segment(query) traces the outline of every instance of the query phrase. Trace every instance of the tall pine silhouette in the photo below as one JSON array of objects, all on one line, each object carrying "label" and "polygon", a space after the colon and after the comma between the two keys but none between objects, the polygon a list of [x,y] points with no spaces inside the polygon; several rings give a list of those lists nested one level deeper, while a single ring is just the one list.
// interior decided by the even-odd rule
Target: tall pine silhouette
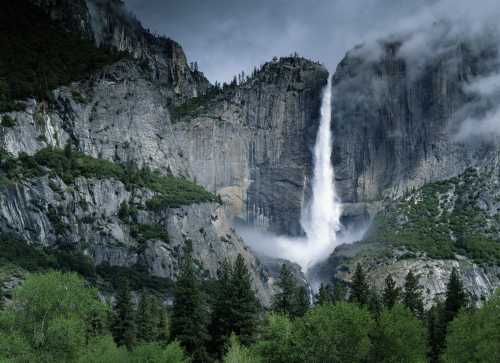
[{"label": "tall pine silhouette", "polygon": [[277,283],[279,290],[274,297],[272,306],[274,311],[292,316],[293,316],[294,310],[296,285],[295,280],[289,268],[286,264],[282,264],[279,277],[279,281]]},{"label": "tall pine silhouette", "polygon": [[362,268],[361,264],[357,263],[355,271],[352,279],[351,294],[349,299],[351,303],[352,302],[357,303],[365,306],[368,302],[369,294],[369,289],[364,272]]},{"label": "tall pine silhouette", "polygon": [[210,331],[212,338],[212,345],[217,355],[222,356],[225,347],[231,334],[233,333],[239,336],[241,343],[247,345],[253,342],[255,336],[257,325],[257,317],[259,310],[259,304],[252,286],[250,274],[242,256],[239,254],[233,267],[227,260],[222,264],[216,286],[212,320],[210,327]]},{"label": "tall pine silhouette", "polygon": [[135,312],[131,297],[128,280],[124,279],[120,283],[117,294],[112,321],[111,328],[114,339],[118,346],[125,346],[130,350],[134,347],[136,340]]},{"label": "tall pine silhouette", "polygon": [[465,307],[467,302],[466,299],[466,295],[463,286],[463,284],[459,276],[457,269],[454,267],[452,270],[449,281],[447,285],[446,298],[444,306],[444,319],[445,323],[451,322],[456,316],[461,308]]},{"label": "tall pine silhouette", "polygon": [[243,256],[239,254],[234,265],[233,274],[231,281],[233,296],[231,300],[231,313],[234,319],[233,326],[233,332],[238,335],[241,343],[247,345],[253,342],[257,326],[257,316],[259,304],[252,286],[251,277],[245,262]]},{"label": "tall pine silhouette", "polygon": [[207,314],[200,285],[194,269],[194,262],[192,256],[192,244],[188,240],[184,249],[184,253],[180,273],[174,289],[174,299],[172,313],[171,330],[172,338],[178,340],[181,345],[191,354],[195,362],[203,362],[207,360],[205,345],[208,339],[207,328]]},{"label": "tall pine silhouette", "polygon": [[403,298],[403,302],[417,317],[422,318],[424,310],[422,296],[421,287],[418,282],[418,280],[411,270],[410,270],[406,277],[404,287]]},{"label": "tall pine silhouette", "polygon": [[392,308],[398,301],[400,293],[400,289],[396,287],[396,283],[393,278],[391,274],[390,274],[386,277],[385,282],[385,286],[382,294],[382,298],[384,306],[388,309],[392,309]]}]

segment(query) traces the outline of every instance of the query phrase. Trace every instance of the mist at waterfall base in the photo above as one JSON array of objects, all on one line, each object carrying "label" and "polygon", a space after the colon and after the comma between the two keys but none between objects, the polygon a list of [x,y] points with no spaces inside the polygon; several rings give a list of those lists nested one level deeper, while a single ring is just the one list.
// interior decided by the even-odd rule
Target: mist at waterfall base
[{"label": "mist at waterfall base", "polygon": [[329,77],[327,84],[323,90],[320,114],[320,121],[314,149],[314,164],[312,184],[312,197],[303,207],[302,212],[301,225],[305,233],[304,237],[279,236],[260,229],[238,226],[238,231],[244,239],[256,253],[272,257],[285,259],[297,263],[304,273],[311,267],[325,259],[334,251],[335,247],[343,243],[352,241],[350,233],[343,233],[341,237],[337,234],[341,229],[340,219],[341,215],[341,204],[336,195],[334,181],[334,170],[331,162],[332,146],[331,121],[331,77]]}]

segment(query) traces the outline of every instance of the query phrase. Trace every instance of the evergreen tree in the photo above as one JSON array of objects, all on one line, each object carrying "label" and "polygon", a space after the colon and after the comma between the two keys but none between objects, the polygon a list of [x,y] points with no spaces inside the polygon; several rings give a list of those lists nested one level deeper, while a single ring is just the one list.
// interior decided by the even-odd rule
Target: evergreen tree
[{"label": "evergreen tree", "polygon": [[319,306],[320,305],[330,304],[333,303],[333,293],[331,289],[330,285],[326,285],[322,283],[321,284],[317,294],[315,296],[315,305]]},{"label": "evergreen tree", "polygon": [[447,285],[446,298],[444,308],[444,319],[445,323],[449,323],[456,317],[460,309],[466,306],[466,295],[463,286],[463,284],[459,276],[457,269],[453,267],[450,277],[449,281]]},{"label": "evergreen tree", "polygon": [[390,273],[386,278],[385,281],[385,286],[383,291],[382,298],[384,306],[388,309],[390,309],[398,302],[400,291],[400,289],[396,287],[396,284]]},{"label": "evergreen tree", "polygon": [[158,319],[157,332],[156,341],[163,345],[167,344],[169,340],[169,329],[168,318],[167,313],[165,309],[161,304],[162,303],[158,303],[156,311],[157,311]]},{"label": "evergreen tree", "polygon": [[274,311],[291,316],[293,316],[294,305],[296,286],[295,279],[292,274],[290,270],[286,264],[282,264],[280,272],[279,280],[277,284],[279,292],[274,295],[272,307]]},{"label": "evergreen tree", "polygon": [[427,323],[427,337],[428,345],[429,349],[428,354],[429,361],[432,363],[438,363],[439,359],[443,346],[446,334],[446,327],[444,326],[442,317],[443,315],[443,305],[440,301],[433,306],[429,310],[426,317]]},{"label": "evergreen tree", "polygon": [[369,311],[371,312],[375,319],[379,319],[378,318],[383,308],[383,306],[380,295],[379,294],[375,289],[370,289],[368,293],[368,297],[367,306]]},{"label": "evergreen tree", "polygon": [[310,301],[309,294],[305,286],[301,286],[296,289],[293,316],[298,317],[303,317],[309,309],[310,305]]},{"label": "evergreen tree", "polygon": [[345,302],[346,298],[347,290],[346,284],[345,283],[340,281],[336,281],[334,285],[332,293],[333,303],[335,304],[341,302]]},{"label": "evergreen tree", "polygon": [[128,281],[124,279],[121,282],[117,294],[112,325],[112,331],[114,339],[118,346],[125,346],[130,350],[135,346],[136,339],[135,313],[133,304],[131,300],[131,295]]},{"label": "evergreen tree", "polygon": [[351,293],[350,298],[350,302],[357,303],[361,305],[367,305],[368,301],[369,290],[365,275],[363,270],[361,264],[358,263],[352,279]]},{"label": "evergreen tree", "polygon": [[152,297],[148,296],[144,290],[141,295],[137,309],[136,320],[137,334],[137,338],[138,342],[145,343],[149,343],[155,341],[157,336],[157,325],[153,302]]},{"label": "evergreen tree", "polygon": [[406,277],[404,287],[403,297],[403,301],[404,305],[408,307],[417,317],[422,317],[424,309],[423,306],[423,302],[421,294],[421,287],[418,283],[418,280],[411,270],[410,270]]},{"label": "evergreen tree", "polygon": [[207,313],[205,309],[201,288],[194,269],[193,263],[191,242],[187,241],[184,250],[184,254],[180,273],[174,289],[174,299],[172,313],[172,338],[178,340],[181,345],[192,355],[195,362],[203,362],[207,360],[205,345],[208,339],[207,328]]},{"label": "evergreen tree", "polygon": [[239,336],[242,344],[247,345],[253,342],[257,326],[257,316],[259,309],[259,304],[251,284],[251,277],[243,257],[239,254],[233,267],[228,261],[223,263],[219,274],[216,286],[214,307],[210,329],[212,340],[212,346],[219,357],[221,357],[230,335],[233,333]]},{"label": "evergreen tree", "polygon": [[231,309],[231,299],[233,294],[232,287],[232,280],[233,268],[230,262],[225,260],[222,264],[218,272],[218,278],[215,285],[214,296],[214,301],[212,309],[212,317],[209,329],[212,341],[211,342],[212,353],[215,353],[217,357],[221,357],[228,338],[232,331],[232,319],[230,315]]},{"label": "evergreen tree", "polygon": [[245,345],[252,343],[256,332],[257,324],[257,316],[259,308],[259,304],[251,284],[251,277],[243,257],[240,253],[235,262],[231,280],[232,290],[231,306],[232,330],[239,338],[241,343]]}]

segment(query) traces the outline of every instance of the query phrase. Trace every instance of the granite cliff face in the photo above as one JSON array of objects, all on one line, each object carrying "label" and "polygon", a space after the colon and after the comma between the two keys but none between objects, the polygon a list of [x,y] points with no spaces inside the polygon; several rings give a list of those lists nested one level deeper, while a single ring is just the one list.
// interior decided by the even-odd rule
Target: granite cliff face
[{"label": "granite cliff face", "polygon": [[191,167],[191,174],[197,182],[219,193],[232,207],[232,214],[251,225],[257,225],[282,233],[296,235],[302,232],[300,225],[300,213],[308,178],[312,173],[312,150],[319,121],[320,94],[328,74],[322,66],[301,58],[289,57],[265,64],[258,73],[237,87],[232,88],[203,103],[188,115],[181,116],[173,127]]},{"label": "granite cliff face", "polygon": [[311,173],[311,152],[317,128],[321,88],[326,84],[327,72],[321,65],[298,57],[291,57],[273,60],[239,84],[219,88],[211,87],[200,72],[190,69],[180,45],[168,39],[154,37],[126,12],[120,1],[32,1],[68,31],[78,32],[99,46],[125,52],[121,60],[94,73],[87,78],[53,90],[47,101],[22,100],[23,110],[1,114],[15,121],[12,126],[0,128],[0,147],[14,157],[35,154],[46,147],[63,148],[67,145],[89,156],[139,168],[147,167],[163,174],[189,178],[221,196],[225,205],[201,204],[163,211],[159,214],[139,212],[140,225],[152,224],[168,233],[169,243],[153,239],[142,242],[139,248],[137,239],[118,216],[120,205],[125,201],[144,204],[153,191],[145,189],[132,194],[119,181],[80,179],[73,185],[66,185],[60,178],[29,178],[0,190],[0,230],[14,234],[29,242],[54,247],[64,244],[83,247],[97,265],[132,267],[139,265],[155,276],[174,279],[177,272],[179,254],[187,239],[193,242],[194,252],[205,277],[214,277],[219,264],[226,258],[232,259],[241,252],[251,266],[255,285],[263,302],[269,302],[271,287],[268,275],[230,227],[230,219],[239,218],[250,224],[261,225],[273,230],[295,234],[301,233],[299,222],[304,191],[308,192],[307,178]]},{"label": "granite cliff face", "polygon": [[[496,44],[492,39],[484,38],[471,40],[435,41],[431,44],[434,54],[408,54],[404,39],[382,41],[378,44],[361,46],[349,52],[338,66],[333,79],[333,133],[335,137],[333,159],[338,189],[341,199],[346,205],[347,214],[373,214],[377,208],[377,202],[400,197],[407,191],[431,181],[444,179],[460,174],[468,167],[481,164],[490,160],[498,151],[498,141],[472,140],[458,137],[458,131],[464,120],[484,112],[485,103],[481,104],[480,96],[469,91],[468,86],[495,73],[498,68]],[[446,25],[436,25],[435,33]]]},{"label": "granite cliff face", "polygon": [[[201,274],[206,278],[214,278],[223,259],[235,260],[238,254],[243,254],[252,274],[254,286],[264,304],[268,304],[270,297],[267,274],[236,233],[230,228],[224,212],[224,207],[216,203],[191,204],[178,208],[155,211],[148,210],[145,203],[156,194],[147,188],[128,190],[120,180],[78,178],[69,185],[57,176],[44,176],[13,185],[0,187],[0,230],[4,233],[11,233],[31,243],[53,248],[82,248],[84,253],[91,256],[96,266],[102,265],[144,269],[153,276],[175,281],[178,272],[179,260],[186,241],[192,242],[194,259],[200,264]],[[124,204],[133,205],[136,211],[133,219],[125,218],[120,211]]]},{"label": "granite cliff face", "polygon": [[162,86],[161,91],[168,104],[179,104],[193,97],[204,94],[209,86],[209,82],[201,72],[190,68],[182,47],[176,42],[168,38],[155,36],[142,27],[140,23],[126,8],[122,0],[76,0],[72,1],[32,0],[33,3],[41,7],[51,19],[58,22],[68,31],[78,33],[95,43],[97,47],[107,48],[126,53],[138,62],[145,69],[153,82]]}]

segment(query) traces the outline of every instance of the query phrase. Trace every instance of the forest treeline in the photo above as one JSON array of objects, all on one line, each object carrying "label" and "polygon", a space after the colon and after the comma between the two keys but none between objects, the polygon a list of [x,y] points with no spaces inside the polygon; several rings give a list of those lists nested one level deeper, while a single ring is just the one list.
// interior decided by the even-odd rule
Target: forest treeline
[{"label": "forest treeline", "polygon": [[232,363],[263,362],[277,363],[314,362],[498,362],[500,358],[500,295],[493,297],[479,309],[469,303],[457,270],[452,270],[444,300],[425,310],[417,275],[409,271],[403,287],[397,287],[393,278],[388,274],[382,292],[370,288],[361,265],[356,267],[350,286],[339,283],[321,286],[311,306],[307,290],[297,282],[288,266],[283,264],[271,308],[266,310],[259,304],[245,261],[241,255],[232,263],[224,262],[215,281],[201,281],[189,242],[183,254],[181,271],[175,284],[172,304],[167,304],[151,291],[132,292],[127,281],[123,279],[112,298],[107,298],[78,274],[55,271],[31,274],[4,299],[0,312],[0,362],[228,362]]}]

